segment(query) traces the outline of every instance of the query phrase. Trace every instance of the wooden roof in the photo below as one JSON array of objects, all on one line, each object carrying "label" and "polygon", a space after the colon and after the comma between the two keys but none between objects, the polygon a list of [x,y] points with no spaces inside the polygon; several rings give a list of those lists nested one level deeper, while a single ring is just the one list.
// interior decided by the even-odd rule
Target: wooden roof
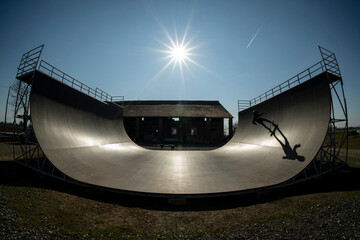
[{"label": "wooden roof", "polygon": [[218,101],[124,101],[124,117],[196,117],[219,118],[234,118]]}]

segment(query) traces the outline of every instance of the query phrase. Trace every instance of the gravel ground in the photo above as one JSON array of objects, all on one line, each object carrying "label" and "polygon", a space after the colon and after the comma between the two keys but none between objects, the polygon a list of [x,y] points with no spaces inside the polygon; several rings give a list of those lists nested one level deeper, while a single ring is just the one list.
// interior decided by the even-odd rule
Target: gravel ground
[{"label": "gravel ground", "polygon": [[[198,236],[198,239],[210,240],[215,239],[309,239],[360,239],[360,196],[354,199],[340,202],[324,207],[320,206],[311,209],[306,213],[290,218],[272,220],[268,222],[247,225],[228,233],[221,233],[209,235]],[[0,197],[0,239],[6,240],[15,239],[83,239],[78,236],[61,235],[56,227],[46,228],[40,226],[35,228],[30,228],[25,224],[23,220],[7,207],[6,202]],[[171,239],[194,239],[194,236],[179,235],[181,236],[171,236]],[[162,239],[166,239],[169,237],[163,236]]]},{"label": "gravel ground", "polygon": [[[219,239],[317,239],[360,239],[360,196],[350,200],[342,201],[329,205],[319,206],[311,208],[305,213],[289,218],[268,220],[268,222],[260,223],[251,223],[234,229],[230,232],[226,231],[220,231],[198,236],[182,234],[184,235],[159,236],[160,239],[202,239],[206,240]],[[61,234],[57,226],[52,226],[48,227],[40,226],[33,228],[26,224],[26,220],[19,217],[9,207],[0,192],[0,240],[15,239],[89,239],[81,236],[67,235]],[[360,164],[360,150],[350,150],[348,156],[352,159],[352,163]],[[3,154],[4,149],[0,149]],[[143,239],[139,236],[137,239]]]},{"label": "gravel ground", "polygon": [[26,227],[22,219],[18,217],[15,213],[8,208],[4,200],[0,197],[0,239],[5,240],[29,239],[72,239],[68,237],[56,234],[56,229],[55,227],[51,229],[46,229],[41,227],[33,228]]},{"label": "gravel ground", "polygon": [[19,217],[11,210],[7,207],[6,203],[0,195],[0,239],[3,240],[48,240],[46,239],[53,240],[67,240],[82,239],[77,236],[72,236],[68,235],[60,234],[58,228],[55,226],[48,227],[44,227],[40,226],[35,228],[29,226]]},{"label": "gravel ground", "polygon": [[349,200],[350,201],[341,202],[325,207],[321,207],[314,209],[305,214],[300,215],[291,219],[277,220],[268,223],[260,224],[254,224],[250,226],[246,226],[238,231],[227,236],[217,235],[219,236],[205,237],[201,239],[360,239],[360,198]]}]

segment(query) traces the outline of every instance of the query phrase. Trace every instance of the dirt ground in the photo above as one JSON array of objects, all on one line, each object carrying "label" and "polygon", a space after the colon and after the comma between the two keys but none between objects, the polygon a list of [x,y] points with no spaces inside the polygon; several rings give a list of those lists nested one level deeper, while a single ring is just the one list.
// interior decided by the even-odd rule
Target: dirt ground
[{"label": "dirt ground", "polygon": [[[13,160],[13,148],[11,144],[5,143],[0,143],[0,161],[9,161]],[[17,154],[21,153],[21,149],[20,146],[15,146],[15,150]]]},{"label": "dirt ground", "polygon": [[[79,186],[39,174],[12,161],[12,148],[7,144],[0,144],[1,157],[0,168],[0,199],[3,203],[4,212],[9,212],[11,217],[3,215],[4,229],[0,234],[5,236],[18,235],[16,228],[9,227],[18,224],[24,227],[23,234],[27,235],[28,231],[39,232],[39,239],[181,239],[238,239],[240,235],[244,233],[244,239],[249,238],[260,231],[270,232],[264,226],[271,226],[271,229],[282,228],[283,222],[310,221],[319,213],[336,217],[337,212],[333,213],[333,207],[348,201],[360,198],[360,150],[349,150],[349,168],[343,169],[336,173],[312,181],[273,191],[234,197],[207,199],[188,200],[188,204],[184,206],[173,206],[167,204],[167,200],[161,199],[150,199],[106,192],[90,188]],[[328,221],[318,216],[319,224]],[[298,237],[306,236],[294,230]],[[289,238],[296,235],[285,235],[281,238]],[[349,221],[355,221],[350,212]],[[329,229],[337,228],[329,224]],[[5,225],[10,218],[10,225]],[[354,231],[350,234],[358,234]],[[274,233],[274,239],[278,239]]]},{"label": "dirt ground", "polygon": [[[0,162],[3,161],[9,161],[13,160],[13,152],[14,152],[16,157],[20,156],[22,152],[21,147],[20,145],[14,145],[10,142],[5,142],[1,143],[0,144]],[[31,149],[35,148],[35,145],[30,146],[30,150]],[[14,150],[13,148],[14,146]]]}]

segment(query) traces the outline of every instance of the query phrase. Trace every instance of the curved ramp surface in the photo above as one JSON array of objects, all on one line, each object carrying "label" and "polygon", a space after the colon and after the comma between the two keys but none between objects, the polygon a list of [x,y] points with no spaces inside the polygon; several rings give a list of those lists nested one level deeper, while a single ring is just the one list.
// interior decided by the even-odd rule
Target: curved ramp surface
[{"label": "curved ramp surface", "polygon": [[[41,147],[48,158],[58,169],[71,178],[84,183],[103,187],[140,193],[157,194],[195,195],[228,193],[271,186],[285,182],[300,173],[312,160],[322,144],[326,134],[330,115],[331,102],[329,84],[326,76],[322,74],[300,85],[251,108],[239,112],[238,130],[230,142],[219,149],[208,151],[162,151],[148,150],[138,146],[129,139],[124,129],[122,117],[122,108],[115,104],[101,102],[55,80],[37,70],[31,93],[31,111],[34,130]],[[264,126],[252,123],[254,109],[263,114],[261,117],[275,123],[278,127],[272,136]],[[265,121],[265,126],[273,125]]]}]

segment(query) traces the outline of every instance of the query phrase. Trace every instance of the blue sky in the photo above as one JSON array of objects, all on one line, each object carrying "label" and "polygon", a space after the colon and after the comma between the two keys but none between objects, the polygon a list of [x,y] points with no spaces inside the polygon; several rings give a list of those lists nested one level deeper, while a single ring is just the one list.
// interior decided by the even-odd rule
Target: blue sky
[{"label": "blue sky", "polygon": [[[293,1],[289,0],[277,1],[209,1],[144,1],[131,0],[127,1],[30,1],[2,0],[0,6],[0,121],[3,121],[7,89],[15,79],[18,64],[23,53],[41,44],[45,44],[43,59],[72,76],[92,87],[98,87],[112,95],[124,95],[126,100],[218,100],[237,118],[237,99],[251,99],[277,85],[322,59],[317,47],[320,45],[336,53],[343,76],[351,126],[360,126],[360,71],[360,1],[327,1],[315,0]],[[185,42],[190,41],[188,47],[193,47],[190,58],[197,64],[188,61],[188,68],[184,67],[181,75],[179,65],[171,66],[161,71],[169,61],[168,55],[158,51],[167,49],[162,43],[170,44],[164,30],[165,28],[173,39],[176,31],[179,40],[187,33]]]}]

